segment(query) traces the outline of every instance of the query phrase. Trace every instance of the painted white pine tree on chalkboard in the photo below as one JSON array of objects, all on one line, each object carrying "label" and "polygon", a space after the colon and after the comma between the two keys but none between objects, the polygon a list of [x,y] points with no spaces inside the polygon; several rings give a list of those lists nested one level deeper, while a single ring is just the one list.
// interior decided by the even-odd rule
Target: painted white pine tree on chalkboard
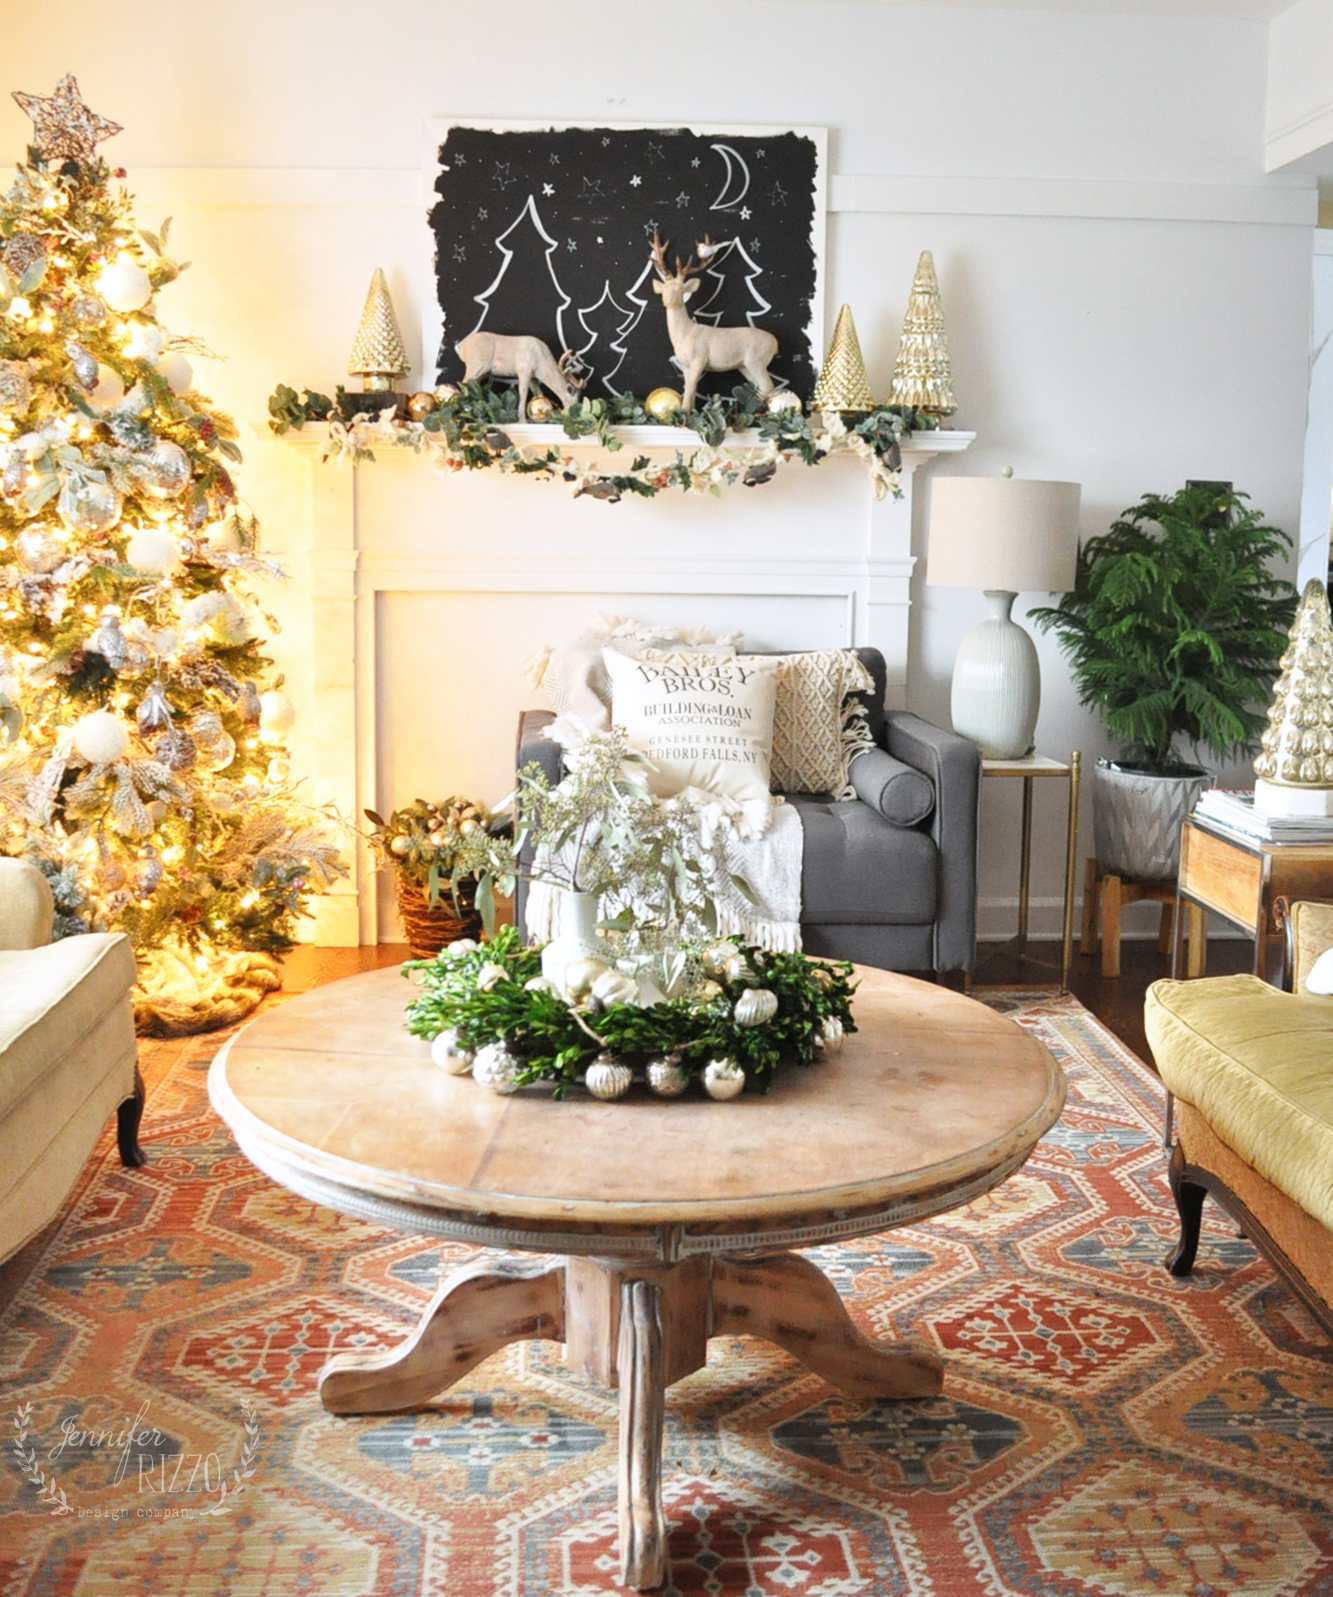
[{"label": "painted white pine tree on chalkboard", "polygon": [[488,332],[511,335],[535,335],[550,345],[557,356],[571,345],[564,326],[565,312],[572,300],[562,287],[557,274],[556,258],[560,245],[542,223],[534,196],[529,195],[515,219],[493,240],[501,262],[491,283],[474,298],[483,311],[473,328],[458,330],[460,335],[484,327]]},{"label": "painted white pine tree on chalkboard", "polygon": [[577,352],[591,372],[587,391],[590,395],[607,394],[617,397],[625,390],[615,382],[616,374],[626,358],[628,335],[643,314],[643,308],[627,307],[616,300],[607,281],[599,298],[594,304],[577,310],[577,320],[587,341],[580,342]]},{"label": "painted white pine tree on chalkboard", "polygon": [[731,320],[743,315],[750,326],[756,326],[772,306],[759,292],[755,284],[764,271],[751,257],[739,239],[728,239],[714,245],[706,234],[704,240],[696,245],[695,253],[700,262],[701,289],[688,307],[695,320],[719,325],[725,315]]}]

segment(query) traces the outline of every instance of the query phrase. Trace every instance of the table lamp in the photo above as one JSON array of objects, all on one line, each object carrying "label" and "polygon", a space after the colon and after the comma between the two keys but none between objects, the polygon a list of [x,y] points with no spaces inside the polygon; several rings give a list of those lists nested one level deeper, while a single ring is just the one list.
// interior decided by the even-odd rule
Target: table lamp
[{"label": "table lamp", "polygon": [[954,730],[976,742],[986,758],[1020,758],[1031,752],[1040,699],[1040,673],[1036,649],[1029,634],[1010,617],[1018,592],[1067,592],[1075,583],[1080,485],[1074,483],[999,477],[941,477],[932,483],[927,585],[982,588],[990,614],[964,637],[958,649],[952,678],[951,711]]}]

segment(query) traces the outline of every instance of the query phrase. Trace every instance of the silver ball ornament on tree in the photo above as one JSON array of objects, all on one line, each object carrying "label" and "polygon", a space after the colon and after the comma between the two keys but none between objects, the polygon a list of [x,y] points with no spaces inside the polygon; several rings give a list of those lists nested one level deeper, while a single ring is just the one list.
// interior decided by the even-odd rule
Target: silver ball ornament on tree
[{"label": "silver ball ornament on tree", "polygon": [[76,340],[70,340],[66,345],[66,352],[70,358],[75,377],[82,387],[90,391],[96,387],[99,377],[99,365],[95,357]]},{"label": "silver ball ornament on tree", "polygon": [[736,1098],[743,1090],[745,1083],[745,1072],[737,1062],[728,1058],[710,1060],[704,1070],[704,1087],[709,1097],[717,1101],[725,1101]]},{"label": "silver ball ornament on tree", "polygon": [[585,1076],[585,1086],[592,1096],[605,1101],[611,1101],[623,1097],[628,1091],[632,1082],[632,1072],[629,1067],[619,1062],[611,1054],[603,1053],[588,1067]]},{"label": "silver ball ornament on tree", "polygon": [[163,501],[176,497],[188,487],[192,469],[190,459],[185,450],[170,440],[164,439],[158,441],[148,453],[137,460],[134,465],[135,478],[146,493],[153,498]]},{"label": "silver ball ornament on tree", "polygon": [[61,518],[70,530],[88,536],[95,536],[114,527],[120,519],[122,504],[121,495],[110,483],[71,475],[60,492],[56,506]]},{"label": "silver ball ornament on tree", "polygon": [[255,724],[259,722],[263,708],[261,699],[252,680],[246,680],[236,701],[238,713],[247,724]]},{"label": "silver ball ornament on tree", "polygon": [[0,361],[0,412],[16,413],[26,410],[32,396],[32,385],[27,369],[18,363],[10,361]]},{"label": "silver ball ornament on tree", "polygon": [[55,570],[65,557],[65,553],[58,541],[44,528],[36,527],[24,530],[15,541],[20,561],[27,571],[44,576]]},{"label": "silver ball ornament on tree", "polygon": [[198,761],[198,747],[193,737],[187,732],[180,730],[168,730],[156,738],[152,746],[153,758],[173,772],[182,772],[192,769]]},{"label": "silver ball ornament on tree", "polygon": [[100,297],[94,294],[83,294],[74,299],[69,306],[69,315],[75,326],[84,331],[90,331],[103,325],[107,319],[108,307]]}]

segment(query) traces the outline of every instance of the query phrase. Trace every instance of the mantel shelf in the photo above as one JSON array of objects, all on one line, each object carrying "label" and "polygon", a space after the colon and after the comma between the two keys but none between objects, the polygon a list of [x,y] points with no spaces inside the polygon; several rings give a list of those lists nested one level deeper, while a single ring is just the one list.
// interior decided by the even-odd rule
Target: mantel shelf
[{"label": "mantel shelf", "polygon": [[[634,454],[662,455],[668,458],[703,447],[704,442],[693,429],[652,425],[619,427],[614,431],[624,448],[610,453],[595,435],[571,440],[558,424],[505,424],[499,427],[517,448],[539,450],[555,449],[582,458],[601,453],[613,458]],[[977,436],[972,431],[942,430],[913,433],[902,442],[901,451],[905,461],[914,465],[941,454],[959,453],[967,449]],[[301,428],[281,435],[281,441],[312,457],[325,454],[330,440],[327,423],[307,423]],[[728,433],[718,448],[723,453],[759,449],[764,443],[756,429]],[[390,444],[386,446],[375,441],[370,445],[379,460],[395,457],[410,458],[412,451]],[[275,436],[266,424],[254,423],[255,435],[271,441]],[[858,459],[854,452],[845,451],[846,459]]]}]

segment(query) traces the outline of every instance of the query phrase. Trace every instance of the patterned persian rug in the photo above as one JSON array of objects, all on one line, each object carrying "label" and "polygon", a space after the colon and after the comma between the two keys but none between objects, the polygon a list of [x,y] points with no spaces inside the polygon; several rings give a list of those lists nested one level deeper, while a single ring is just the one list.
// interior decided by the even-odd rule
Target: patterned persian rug
[{"label": "patterned persian rug", "polygon": [[[1160,1145],[1161,1093],[1152,1075],[1073,999],[1010,992],[987,997],[1048,1043],[1071,1078],[1067,1112],[1022,1172],[984,1200],[932,1223],[814,1252],[866,1329],[929,1336],[946,1354],[946,1389],[939,1399],[895,1404],[847,1401],[778,1350],[742,1338],[714,1340],[708,1366],[670,1390],[665,1454],[671,1597],[1308,1597],[1333,1592],[1333,1353],[1299,1305],[1212,1204],[1195,1279],[1178,1283],[1160,1265],[1176,1234]],[[532,1343],[495,1356],[423,1415],[344,1420],[322,1413],[314,1379],[330,1350],[391,1344],[413,1325],[441,1275],[472,1251],[398,1235],[312,1207],[255,1172],[208,1108],[204,1071],[218,1038],[144,1045],[150,1087],[143,1170],[122,1170],[108,1136],[57,1225],[0,1275],[7,1294],[0,1320],[4,1462],[0,1464],[0,1597],[102,1597],[114,1593],[215,1597],[585,1597],[617,1590],[615,1396],[570,1377],[554,1344]]]}]

